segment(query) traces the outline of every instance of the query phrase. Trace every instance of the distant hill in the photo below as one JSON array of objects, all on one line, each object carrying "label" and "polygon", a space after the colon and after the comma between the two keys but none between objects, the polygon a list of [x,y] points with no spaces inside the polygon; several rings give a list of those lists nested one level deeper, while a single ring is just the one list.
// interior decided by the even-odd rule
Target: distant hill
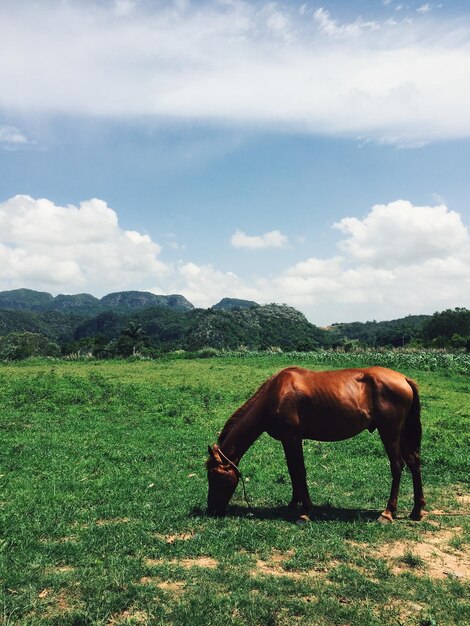
[{"label": "distant hill", "polygon": [[76,311],[82,309],[88,309],[92,310],[100,307],[100,300],[91,295],[86,293],[81,293],[83,294],[67,295],[60,294],[54,298],[52,306],[55,311]]},{"label": "distant hill", "polygon": [[356,347],[413,346],[447,347],[470,350],[470,311],[463,308],[427,315],[412,316],[384,322],[358,322],[334,324],[326,328],[320,328],[309,322],[301,312],[289,306],[276,304],[260,305],[252,301],[229,298],[224,298],[210,309],[197,309],[181,295],[156,295],[148,292],[126,291],[111,293],[99,299],[89,294],[61,295],[54,297],[48,293],[25,289],[0,292],[0,337],[10,337],[6,343],[14,347],[16,341],[34,342],[27,333],[38,335],[59,346],[64,355],[84,350],[98,356],[127,356],[137,350],[149,356],[175,350],[195,351],[205,348],[233,350],[260,350],[307,351],[322,348],[352,349]]},{"label": "distant hill", "polygon": [[388,321],[375,322],[377,321],[342,323],[334,324],[329,328],[329,332],[345,337],[350,340],[356,340],[366,345],[373,346],[382,346],[391,345],[397,347],[404,346],[414,339],[420,336],[426,323],[431,319],[431,315],[411,315],[406,317]]},{"label": "distant hill", "polygon": [[134,310],[152,307],[166,307],[179,310],[192,310],[194,307],[184,296],[175,294],[171,295],[156,295],[150,292],[134,291],[123,291],[109,294],[100,299],[100,304],[106,308],[115,307],[119,307]]},{"label": "distant hill", "polygon": [[109,341],[115,339],[132,323],[137,325],[142,329],[152,345],[161,348],[195,350],[206,347],[229,349],[237,349],[244,346],[248,349],[256,350],[277,347],[286,350],[313,349],[321,345],[325,332],[308,322],[301,312],[285,305],[270,305],[225,310],[215,309],[196,309],[189,311],[173,311],[167,308],[148,308],[126,314],[109,311],[87,320],[77,326],[74,336],[77,341],[99,336]]},{"label": "distant hill", "polygon": [[185,349],[193,350],[207,346],[226,349],[237,349],[242,346],[252,350],[265,350],[271,348],[280,348],[284,350],[311,350],[323,344],[325,332],[309,322],[302,313],[287,305],[269,304],[242,308],[212,309],[200,310],[191,315],[192,323],[185,339]]},{"label": "distant hill", "polygon": [[0,337],[13,332],[29,332],[41,334],[48,338],[57,342],[67,341],[73,339],[77,327],[90,317],[71,313],[67,313],[55,311],[42,311],[10,310],[0,309]]},{"label": "distant hill", "polygon": [[37,311],[46,310],[52,306],[54,299],[51,294],[44,292],[40,292],[28,289],[18,289],[14,290],[0,292],[0,309],[21,310]]},{"label": "distant hill", "polygon": [[243,308],[249,308],[259,306],[258,303],[253,301],[234,298],[225,297],[216,304],[211,307],[212,309],[217,310],[225,310]]},{"label": "distant hill", "polygon": [[107,310],[120,310],[124,311],[141,309],[149,307],[166,307],[176,310],[192,310],[194,307],[187,299],[180,295],[156,295],[149,292],[135,291],[124,291],[109,294],[100,299],[86,293],[71,295],[60,294],[55,297],[48,293],[25,289],[18,289],[0,292],[0,309],[9,310],[18,310],[34,312],[43,312],[50,311],[75,313],[90,316],[96,315]]}]

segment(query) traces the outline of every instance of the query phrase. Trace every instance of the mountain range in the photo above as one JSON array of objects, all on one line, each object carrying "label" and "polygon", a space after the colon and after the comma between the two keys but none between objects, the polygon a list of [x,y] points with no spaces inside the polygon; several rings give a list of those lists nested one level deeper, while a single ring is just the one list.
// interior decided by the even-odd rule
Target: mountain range
[{"label": "mountain range", "polygon": [[45,338],[64,354],[84,350],[107,356],[122,356],[145,348],[149,354],[174,350],[198,350],[202,348],[264,350],[272,348],[287,350],[310,350],[318,348],[348,348],[356,345],[373,347],[388,346],[402,347],[408,344],[460,348],[470,345],[470,311],[462,309],[449,310],[432,315],[416,315],[390,321],[338,323],[325,328],[320,328],[309,322],[302,313],[289,306],[276,304],[260,305],[253,301],[233,298],[224,298],[209,309],[198,309],[182,295],[158,295],[141,291],[125,291],[110,293],[99,299],[89,294],[58,295],[26,289],[0,291],[0,342],[13,334],[32,333]]},{"label": "mountain range", "polygon": [[150,292],[138,291],[126,291],[111,293],[99,299],[87,293],[68,295],[60,294],[54,297],[50,293],[36,291],[28,289],[17,289],[13,290],[0,292],[0,309],[13,310],[42,311],[71,312],[89,314],[96,314],[108,310],[136,310],[154,306],[159,307],[166,307],[176,310],[191,310],[195,307],[183,296],[175,294],[171,295],[156,295]]}]

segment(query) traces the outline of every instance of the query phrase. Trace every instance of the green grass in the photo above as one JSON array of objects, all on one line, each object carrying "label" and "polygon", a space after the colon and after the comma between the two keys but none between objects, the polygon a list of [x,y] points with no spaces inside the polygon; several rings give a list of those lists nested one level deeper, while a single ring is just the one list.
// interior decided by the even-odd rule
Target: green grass
[{"label": "green grass", "polygon": [[[318,508],[311,524],[297,526],[285,507],[290,497],[290,484],[280,444],[263,435],[241,461],[252,509],[247,508],[239,486],[226,519],[206,518],[207,480],[204,465],[207,448],[232,412],[273,372],[291,363],[318,369],[367,364],[367,355],[330,355],[330,362],[318,355],[235,356],[188,360],[167,358],[160,361],[86,362],[35,361],[0,366],[0,580],[1,588],[0,623],[11,625],[166,624],[203,626],[308,624],[313,625],[450,625],[468,623],[467,581],[461,574],[468,548],[468,439],[468,377],[441,363],[429,369],[429,361],[407,360],[400,369],[420,383],[423,411],[423,475],[430,514],[419,525],[406,519],[412,505],[412,487],[408,472],[403,477],[398,521],[386,527],[374,521],[386,502],[390,485],[389,467],[377,434],[364,433],[349,441],[334,443],[304,442],[311,496]],[[418,546],[429,548],[424,557]]]}]

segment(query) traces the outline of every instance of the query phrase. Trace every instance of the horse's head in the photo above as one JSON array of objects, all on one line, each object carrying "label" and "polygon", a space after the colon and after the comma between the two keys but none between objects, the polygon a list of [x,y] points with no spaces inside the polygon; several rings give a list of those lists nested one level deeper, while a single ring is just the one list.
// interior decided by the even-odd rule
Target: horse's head
[{"label": "horse's head", "polygon": [[206,463],[209,487],[208,494],[208,514],[215,516],[221,516],[225,515],[228,504],[236,488],[239,478],[239,472],[234,464],[229,461],[219,450],[217,443],[208,448],[209,454],[209,458]]}]

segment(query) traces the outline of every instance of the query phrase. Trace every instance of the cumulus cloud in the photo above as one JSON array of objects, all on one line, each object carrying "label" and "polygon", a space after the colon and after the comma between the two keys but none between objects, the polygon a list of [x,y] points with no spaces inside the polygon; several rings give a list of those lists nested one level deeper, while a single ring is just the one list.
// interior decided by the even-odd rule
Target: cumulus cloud
[{"label": "cumulus cloud", "polygon": [[79,207],[71,205],[59,206],[46,199],[37,199],[24,195],[18,195],[0,205],[0,265],[2,269],[0,280],[0,289],[6,289],[27,286],[55,291],[64,290],[68,293],[86,290],[95,293],[106,293],[114,289],[137,288],[150,284],[167,274],[169,269],[159,258],[160,246],[144,234],[121,229],[116,213],[102,200],[94,199],[81,203]]},{"label": "cumulus cloud", "polygon": [[274,230],[263,234],[254,236],[248,235],[243,231],[238,230],[231,236],[231,245],[236,248],[260,249],[271,248],[281,248],[286,246],[288,242],[288,238],[278,230]]},{"label": "cumulus cloud", "polygon": [[318,256],[302,259],[275,275],[260,272],[257,276],[241,276],[232,271],[223,271],[211,264],[197,264],[187,258],[174,266],[159,259],[164,252],[147,234],[120,228],[117,213],[102,200],[94,199],[76,205],[60,206],[46,199],[34,199],[28,196],[17,196],[0,204],[0,289],[26,287],[60,293],[90,292],[99,296],[114,290],[133,289],[149,290],[158,293],[181,293],[197,306],[208,307],[226,296],[265,302],[284,302],[300,309],[316,324],[326,324],[336,321],[391,319],[410,314],[427,313],[455,306],[470,306],[470,235],[459,214],[441,203],[434,206],[418,206],[404,200],[374,205],[364,217],[347,216],[332,226],[340,235],[336,253],[322,258]]},{"label": "cumulus cloud", "polygon": [[[120,227],[117,214],[104,200],[94,199],[82,202],[78,205],[60,206],[47,199],[35,199],[26,195],[18,195],[0,204],[0,290],[26,287],[58,293],[90,292],[94,295],[103,295],[114,290],[139,289],[160,293],[181,293],[197,306],[208,307],[228,294],[239,298],[253,298],[260,295],[256,288],[245,285],[234,272],[223,272],[209,264],[199,265],[192,262],[183,262],[175,266],[159,260],[163,249],[147,235],[133,230],[125,230]],[[168,233],[169,247],[175,244],[182,250],[185,246],[176,244],[174,233]]]},{"label": "cumulus cloud", "polygon": [[470,302],[470,239],[467,227],[463,223],[460,215],[441,204],[436,206],[415,206],[407,201],[400,200],[384,205],[375,205],[364,218],[347,217],[332,226],[345,236],[337,243],[342,255],[325,259],[311,258],[288,268],[264,287],[284,296],[287,301],[309,312],[309,318],[324,322],[376,319],[390,319],[412,313],[418,314],[455,306],[468,306]]},{"label": "cumulus cloud", "polygon": [[269,2],[257,3],[234,1],[139,3],[127,0],[103,3],[64,2],[38,3],[28,0],[17,4],[7,0],[0,6],[0,83],[9,87],[0,91],[0,109],[85,115],[151,116],[175,119],[194,119],[215,123],[260,124],[277,129],[293,129],[305,132],[360,137],[412,146],[439,139],[470,136],[470,25],[464,17],[458,23],[441,15],[438,22],[429,11],[414,12],[414,19],[359,19],[344,23],[325,9]]},{"label": "cumulus cloud", "polygon": [[215,302],[225,295],[256,300],[260,302],[284,302],[298,308],[317,324],[327,324],[337,321],[391,319],[411,314],[429,313],[453,306],[470,306],[470,235],[459,214],[441,203],[434,206],[419,206],[403,199],[388,204],[374,205],[364,217],[347,217],[332,226],[342,235],[337,245],[339,253],[325,258],[311,257],[287,267],[277,275],[254,276],[244,280],[230,272],[220,272],[212,266],[197,266],[191,263],[180,268],[186,297],[195,299],[203,307]]},{"label": "cumulus cloud", "polygon": [[235,273],[231,272],[224,272],[216,269],[211,265],[200,265],[190,262],[181,265],[178,269],[178,275],[176,279],[180,284],[180,292],[196,306],[206,308],[211,306],[224,297],[235,297],[245,299],[254,299],[259,301],[263,298],[261,292],[255,288],[245,285]]},{"label": "cumulus cloud", "polygon": [[468,232],[459,214],[450,210],[443,204],[434,207],[424,206],[413,206],[409,201],[399,200],[388,204],[375,205],[367,216],[362,220],[355,217],[348,217],[332,225],[347,237],[339,243],[339,248],[353,259],[378,267],[392,267],[425,261],[431,258],[440,258],[459,253],[468,245]]}]

